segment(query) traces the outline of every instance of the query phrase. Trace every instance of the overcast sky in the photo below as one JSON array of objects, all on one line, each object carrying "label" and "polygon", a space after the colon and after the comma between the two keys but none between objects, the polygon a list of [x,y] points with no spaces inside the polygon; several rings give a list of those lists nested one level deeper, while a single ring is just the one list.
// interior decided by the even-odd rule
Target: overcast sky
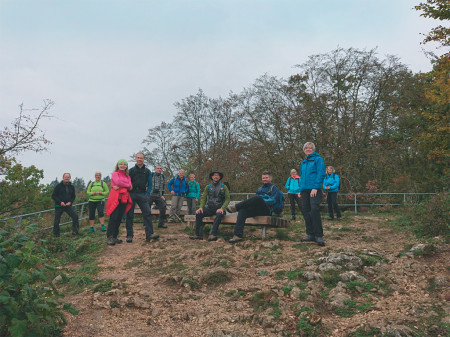
[{"label": "overcast sky", "polygon": [[265,73],[285,78],[295,73],[294,65],[305,62],[310,55],[329,52],[337,47],[367,49],[378,48],[379,57],[389,54],[396,55],[414,72],[428,72],[432,66],[421,48],[442,54],[431,45],[421,45],[422,37],[437,23],[421,17],[413,8],[421,1],[399,0],[188,0],[0,0],[0,127],[8,126],[19,111],[18,105],[23,103],[25,108],[40,108],[44,98],[56,102],[50,113],[56,117],[41,124],[52,144],[44,154],[24,153],[17,158],[26,166],[33,164],[44,171],[44,184],[61,177],[63,172],[72,172],[72,178],[81,177],[88,182],[98,170],[109,176],[118,158],[126,158],[142,148],[142,141],[148,130],[164,121],[170,122],[175,114],[174,103],[202,89],[210,97],[227,96],[230,91],[239,92]]}]

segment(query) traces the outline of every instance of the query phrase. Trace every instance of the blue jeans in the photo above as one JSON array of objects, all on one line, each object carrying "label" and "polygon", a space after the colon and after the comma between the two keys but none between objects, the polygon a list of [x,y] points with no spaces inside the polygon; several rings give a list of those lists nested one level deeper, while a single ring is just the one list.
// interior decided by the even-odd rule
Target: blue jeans
[{"label": "blue jeans", "polygon": [[146,239],[154,233],[153,228],[151,212],[146,193],[130,193],[130,194],[133,204],[131,208],[127,214],[126,225],[127,237],[133,237],[133,230],[134,212],[135,204],[138,204],[142,212],[145,229]]},{"label": "blue jeans", "polygon": [[318,189],[316,195],[313,199],[310,195],[311,190],[305,190],[301,192],[302,208],[302,213],[305,221],[306,227],[306,234],[315,237],[323,237],[323,230],[321,218],[320,213],[320,204],[322,197],[322,191]]}]

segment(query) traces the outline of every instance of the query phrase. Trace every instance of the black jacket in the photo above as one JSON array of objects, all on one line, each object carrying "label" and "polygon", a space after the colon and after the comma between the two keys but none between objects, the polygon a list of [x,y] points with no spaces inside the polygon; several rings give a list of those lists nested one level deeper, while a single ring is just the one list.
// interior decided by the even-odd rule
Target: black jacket
[{"label": "black jacket", "polygon": [[[52,194],[52,198],[55,202],[55,206],[60,206],[61,202],[67,203],[68,202],[72,203],[75,199],[75,189],[71,183],[69,182],[66,186],[62,180],[54,189],[53,193]],[[67,185],[67,189],[66,191],[66,187]]]}]

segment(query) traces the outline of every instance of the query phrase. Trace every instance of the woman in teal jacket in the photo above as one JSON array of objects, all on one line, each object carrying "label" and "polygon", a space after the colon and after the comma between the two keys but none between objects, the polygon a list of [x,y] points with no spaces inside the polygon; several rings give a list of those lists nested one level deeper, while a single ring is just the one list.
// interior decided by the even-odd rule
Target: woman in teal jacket
[{"label": "woman in teal jacket", "polygon": [[341,213],[337,201],[337,195],[339,188],[339,181],[340,181],[339,177],[335,172],[334,168],[332,166],[328,166],[326,170],[326,175],[323,184],[323,188],[327,195],[327,200],[329,216],[329,220],[334,220],[333,207],[336,214],[338,220],[341,220]]},{"label": "woman in teal jacket", "polygon": [[288,197],[290,202],[291,216],[292,220],[296,220],[295,209],[295,205],[297,204],[300,211],[302,210],[301,205],[301,200],[299,196],[300,188],[300,176],[298,176],[296,169],[292,169],[290,173],[290,177],[287,180],[285,187],[287,189],[288,193]]},{"label": "woman in teal jacket", "polygon": [[189,177],[188,187],[188,191],[186,195],[187,202],[189,215],[194,215],[196,211],[196,204],[198,201],[200,197],[200,186],[198,182],[196,182],[194,174],[190,174]]},{"label": "woman in teal jacket", "polygon": [[320,214],[320,204],[322,197],[322,189],[325,172],[325,168],[324,161],[321,157],[315,150],[315,146],[312,142],[308,142],[303,145],[303,150],[306,156],[301,164],[300,169],[301,178],[300,185],[300,191],[302,202],[302,211],[306,226],[306,231],[307,237],[301,240],[304,242],[315,242],[320,246],[324,246],[322,221]]}]

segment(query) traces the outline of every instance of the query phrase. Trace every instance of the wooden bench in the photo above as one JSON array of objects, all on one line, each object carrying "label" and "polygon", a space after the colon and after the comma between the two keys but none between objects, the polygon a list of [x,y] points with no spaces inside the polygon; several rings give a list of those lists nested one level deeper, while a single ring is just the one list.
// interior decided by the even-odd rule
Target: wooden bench
[{"label": "wooden bench", "polygon": [[[184,201],[180,212],[182,216],[183,215],[187,215],[188,214],[188,210],[187,203],[188,202]],[[155,204],[153,202],[151,209],[151,214],[154,215],[159,215],[159,209],[154,209]],[[171,200],[166,200],[166,216],[167,214],[168,216],[171,205]],[[142,210],[140,209],[138,204],[135,205],[134,213],[137,214],[142,214]]]},{"label": "wooden bench", "polygon": [[[289,228],[290,224],[290,220],[283,219],[279,217],[265,216],[258,216],[254,217],[246,218],[245,226],[251,226],[262,227],[262,238],[265,238],[266,234],[266,228]],[[221,222],[221,225],[235,225],[237,218],[237,212],[232,214],[228,214],[224,216]],[[196,215],[187,215],[183,217],[184,219],[192,229],[195,227]],[[203,220],[204,223],[213,223],[215,219],[215,216],[211,216],[209,217],[204,217]]]}]

